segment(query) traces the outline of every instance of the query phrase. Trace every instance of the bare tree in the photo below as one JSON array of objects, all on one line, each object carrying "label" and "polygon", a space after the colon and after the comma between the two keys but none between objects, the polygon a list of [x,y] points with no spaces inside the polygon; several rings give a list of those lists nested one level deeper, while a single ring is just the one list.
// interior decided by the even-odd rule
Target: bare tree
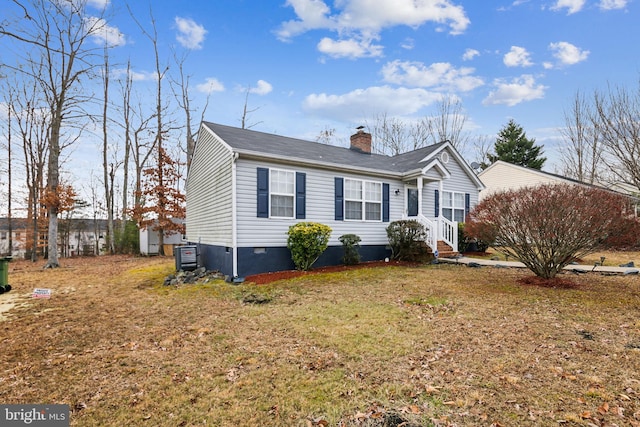
[{"label": "bare tree", "polygon": [[390,117],[385,113],[377,114],[367,126],[372,134],[373,145],[372,150],[379,153],[394,155],[417,149],[432,144],[448,141],[458,151],[462,153],[466,150],[470,136],[464,129],[467,117],[464,113],[462,105],[459,99],[452,96],[445,96],[439,102],[436,112],[417,121],[409,121],[394,117]]},{"label": "bare tree", "polygon": [[251,92],[251,87],[250,85],[246,87],[245,96],[245,100],[243,108],[243,113],[241,119],[241,129],[250,129],[262,123],[262,121],[256,122],[248,125],[248,115],[258,110],[261,107],[258,107],[251,109],[248,108],[248,103],[249,95]]},{"label": "bare tree", "polygon": [[491,136],[485,135],[481,135],[476,137],[474,144],[474,159],[481,169],[486,169],[491,163],[489,158],[494,145],[495,140]]},{"label": "bare tree", "polygon": [[89,19],[85,12],[86,0],[68,1],[63,2],[43,0],[11,0],[5,9],[5,13],[13,6],[14,21],[3,20],[0,26],[0,36],[6,37],[23,46],[18,51],[25,52],[25,57],[20,59],[27,64],[43,64],[43,74],[34,73],[34,67],[24,67],[18,64],[12,66],[13,70],[26,74],[26,78],[33,78],[38,82],[49,111],[48,143],[49,152],[47,169],[48,217],[48,260],[45,267],[52,268],[59,266],[57,241],[59,204],[57,200],[60,171],[60,154],[64,145],[62,133],[63,124],[71,120],[78,120],[81,100],[86,99],[81,90],[83,79],[87,77],[94,67],[92,59],[93,50],[87,47],[88,38],[97,32],[105,23],[99,19]]},{"label": "bare tree", "polygon": [[316,138],[316,142],[318,142],[329,145],[331,144],[332,140],[335,136],[336,130],[335,128],[329,128],[328,126],[321,130],[319,134]]},{"label": "bare tree", "polygon": [[565,142],[560,151],[564,175],[574,178],[580,181],[592,184],[599,182],[604,158],[604,147],[602,143],[598,120],[594,113],[591,103],[578,91],[572,101],[570,108],[564,112],[565,127],[559,130]]},{"label": "bare tree", "polygon": [[[186,165],[188,170],[190,165],[194,150],[195,150],[197,129],[193,129],[192,116],[194,110],[191,105],[192,100],[189,91],[190,76],[185,74],[184,66],[186,59],[186,55],[179,58],[175,55],[174,56],[178,69],[178,78],[171,80],[171,85],[179,107],[184,112],[185,118],[184,126],[186,134]],[[207,95],[205,104],[201,113],[200,121],[204,120],[204,116],[209,102],[210,95]]]},{"label": "bare tree", "polygon": [[114,213],[114,183],[115,171],[114,164],[109,162],[108,156],[109,152],[108,123],[109,101],[109,59],[107,46],[104,47],[104,60],[102,73],[103,85],[103,95],[102,126],[102,132],[103,146],[102,150],[103,168],[103,181],[107,214],[107,238],[108,252],[112,254],[115,253]]},{"label": "bare tree", "polygon": [[[128,61],[126,74],[124,79],[120,81],[120,91],[122,98],[122,104],[121,108],[124,139],[124,152],[122,162],[123,171],[122,196],[122,205],[120,229],[120,236],[124,236],[127,222],[131,217],[131,212],[139,210],[142,202],[142,188],[143,170],[155,150],[156,138],[150,140],[146,137],[150,131],[150,123],[155,117],[156,113],[148,113],[140,100],[134,105],[133,81],[130,61]],[[130,167],[133,167],[133,200],[131,205],[129,201],[129,175]]]},{"label": "bare tree", "polygon": [[463,106],[459,98],[450,95],[442,97],[437,105],[437,109],[435,113],[423,119],[424,125],[428,131],[429,139],[435,143],[449,141],[456,150],[461,153],[465,152],[470,138],[469,133],[464,131],[464,127],[466,123],[467,117],[464,111]]},{"label": "bare tree", "polygon": [[367,127],[372,135],[372,151],[383,154],[395,155],[410,150],[409,143],[409,138],[408,127],[406,123],[397,118],[388,116],[386,112],[375,115],[371,124],[367,123]]},{"label": "bare tree", "polygon": [[[166,120],[168,115],[167,110],[163,96],[163,83],[170,67],[161,65],[159,47],[157,28],[155,18],[150,10],[151,31],[146,30],[136,19],[136,22],[145,36],[149,39],[153,47],[155,66],[155,79],[156,83],[155,106],[155,142],[154,140],[156,158],[155,159],[155,167],[157,174],[153,178],[157,180],[153,186],[160,191],[169,190],[169,186],[165,182],[167,167],[167,159],[166,150],[163,146],[164,140],[170,132],[171,128],[168,120]],[[152,212],[157,214],[157,226],[150,228],[158,232],[159,238],[159,253],[164,256],[164,244],[165,224],[167,224],[168,219],[165,215],[172,210],[165,206],[167,198],[162,194],[155,194],[157,203],[156,210]],[[138,193],[138,197],[142,197],[142,193]],[[136,205],[137,208],[143,205]]]},{"label": "bare tree", "polygon": [[22,148],[25,182],[27,189],[27,217],[30,223],[31,229],[26,237],[26,249],[32,261],[37,261],[38,252],[41,230],[46,230],[42,223],[45,219],[40,203],[44,190],[44,179],[48,153],[48,124],[47,109],[39,104],[39,85],[37,81],[30,79],[16,79],[11,81],[11,85],[7,88],[7,92],[15,91],[10,108],[14,111],[14,121],[17,127],[18,137]]},{"label": "bare tree", "polygon": [[124,137],[123,171],[122,194],[122,202],[121,219],[119,231],[120,239],[118,251],[122,252],[123,243],[122,240],[125,235],[126,227],[129,216],[128,196],[129,174],[129,165],[132,149],[132,115],[131,96],[132,88],[131,65],[128,60],[124,82],[121,82],[122,106],[122,113]]},{"label": "bare tree", "polygon": [[630,184],[639,189],[640,187],[640,89],[633,92],[625,88],[609,86],[606,92],[596,92],[594,96],[595,113],[599,132],[602,139],[602,143],[611,158],[608,162],[609,168],[618,180],[624,183]]},{"label": "bare tree", "polygon": [[12,256],[13,244],[12,199],[13,197],[12,190],[12,138],[13,134],[12,130],[14,90],[10,87],[5,89],[4,94],[5,100],[5,104],[7,108],[6,132],[7,168],[7,207],[8,243],[8,250],[7,255]]}]

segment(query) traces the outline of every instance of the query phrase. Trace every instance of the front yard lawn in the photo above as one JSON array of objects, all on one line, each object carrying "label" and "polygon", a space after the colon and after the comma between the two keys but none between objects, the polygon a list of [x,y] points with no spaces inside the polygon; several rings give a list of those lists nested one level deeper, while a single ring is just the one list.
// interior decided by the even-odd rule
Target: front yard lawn
[{"label": "front yard lawn", "polygon": [[[228,426],[477,426],[640,425],[640,280],[638,276],[562,275],[578,284],[573,290],[521,285],[517,280],[532,274],[526,270],[484,268],[473,269],[458,265],[394,266],[309,275],[264,285],[234,285],[220,281],[164,288],[161,281],[173,270],[173,259],[153,258],[101,257],[63,261],[63,267],[52,271],[26,262],[11,262],[9,280],[14,289],[8,295],[25,295],[0,323],[0,403],[66,403],[72,407],[71,425]],[[51,299],[29,299],[34,287],[53,289]]]}]

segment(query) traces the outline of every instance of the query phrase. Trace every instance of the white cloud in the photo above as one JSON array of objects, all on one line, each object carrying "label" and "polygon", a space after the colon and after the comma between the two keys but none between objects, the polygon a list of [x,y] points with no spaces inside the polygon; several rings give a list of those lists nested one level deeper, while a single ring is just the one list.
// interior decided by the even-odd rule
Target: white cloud
[{"label": "white cloud", "polygon": [[586,0],[558,0],[550,9],[555,10],[567,9],[567,14],[571,14],[579,12],[584,6]]},{"label": "white cloud", "polygon": [[95,42],[102,45],[106,43],[108,46],[113,47],[121,46],[126,44],[125,36],[119,29],[108,25],[104,19],[95,17],[86,17],[84,20],[84,25],[87,31],[89,31]]},{"label": "white cloud", "polygon": [[400,46],[404,49],[408,50],[412,50],[415,46],[415,40],[412,38],[406,38],[401,44]]},{"label": "white cloud", "polygon": [[516,67],[518,66],[523,67],[527,67],[533,65],[530,58],[530,54],[525,48],[517,46],[512,46],[510,51],[504,55],[503,61],[506,66],[511,67]]},{"label": "white cloud", "polygon": [[101,10],[105,9],[110,3],[110,0],[88,0],[87,3],[88,5]]},{"label": "white cloud", "polygon": [[251,87],[249,92],[255,94],[260,95],[265,95],[271,92],[272,92],[273,88],[271,84],[263,80],[258,80],[257,84],[255,87]]},{"label": "white cloud", "polygon": [[[156,79],[156,74],[152,72],[141,72],[132,70],[128,70],[132,81],[148,81]],[[111,74],[115,79],[126,77],[127,73],[127,68],[118,68],[116,69],[112,69]]]},{"label": "white cloud", "polygon": [[333,40],[325,36],[318,44],[318,50],[323,53],[334,58],[349,58],[353,59],[365,57],[377,57],[382,56],[383,47],[379,45],[375,45],[371,44],[372,40],[358,40],[354,39],[342,40]]},{"label": "white cloud", "polygon": [[175,24],[178,31],[176,38],[179,43],[184,47],[188,49],[201,49],[207,30],[202,25],[198,24],[193,20],[189,18],[175,17]]},{"label": "white cloud", "polygon": [[503,79],[496,79],[493,83],[496,89],[490,92],[488,96],[483,100],[483,104],[490,105],[504,104],[509,106],[513,106],[525,101],[529,101],[537,99],[543,98],[547,87],[540,84],[536,84],[534,77],[530,75],[523,75],[518,78],[515,78],[510,81]]},{"label": "white cloud", "polygon": [[225,89],[223,84],[216,78],[211,77],[206,79],[204,83],[196,85],[196,89],[201,93],[210,94],[216,92],[223,92]]},{"label": "white cloud", "polygon": [[607,10],[624,9],[629,1],[630,0],[601,0],[599,4],[599,7],[603,10]]},{"label": "white cloud", "polygon": [[286,40],[310,30],[323,28],[330,29],[336,29],[335,22],[328,16],[330,13],[330,8],[321,0],[286,0],[286,6],[292,7],[299,20],[286,21],[277,32],[279,38]]},{"label": "white cloud", "polygon": [[428,87],[437,90],[470,91],[484,84],[482,79],[473,75],[475,69],[469,67],[455,68],[449,63],[436,63],[426,66],[420,62],[404,62],[396,60],[385,64],[382,69],[383,78],[387,82],[399,85],[404,85],[416,87]]},{"label": "white cloud", "polygon": [[[342,0],[334,2],[335,14],[323,0],[287,0],[286,5],[292,7],[298,19],[283,22],[276,33],[280,39],[286,41],[307,31],[319,29],[334,31],[345,41],[352,39],[365,41],[377,39],[382,29],[403,25],[416,28],[428,22],[447,28],[451,34],[462,34],[470,23],[462,7],[451,3],[451,0],[422,0],[418,2],[414,0]],[[340,43],[325,38],[319,45],[330,51],[345,49]],[[364,48],[362,52],[368,57],[374,52]],[[368,44],[360,42],[361,47]],[[353,46],[348,50],[354,51]]]},{"label": "white cloud", "polygon": [[466,49],[462,57],[463,60],[465,61],[469,61],[480,55],[480,53],[479,51],[474,49],[469,48],[467,49]]},{"label": "white cloud", "polygon": [[392,88],[388,86],[380,86],[363,89],[358,89],[342,95],[312,94],[306,97],[303,103],[304,110],[312,114],[341,121],[361,121],[383,112],[387,113],[391,116],[400,116],[414,114],[422,108],[435,102],[441,98],[441,94],[417,88],[413,89],[403,88]]},{"label": "white cloud", "polygon": [[553,53],[553,55],[558,61],[558,65],[573,65],[580,62],[586,60],[590,52],[587,50],[583,50],[567,42],[560,42],[556,43],[550,43],[549,48]]}]

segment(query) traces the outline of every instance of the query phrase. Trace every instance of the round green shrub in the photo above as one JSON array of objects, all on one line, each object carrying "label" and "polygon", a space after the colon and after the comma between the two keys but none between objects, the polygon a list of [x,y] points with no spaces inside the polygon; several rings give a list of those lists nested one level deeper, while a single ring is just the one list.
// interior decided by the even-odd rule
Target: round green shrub
[{"label": "round green shrub", "polygon": [[328,247],[328,243],[332,230],[329,226],[323,224],[311,222],[301,222],[289,227],[288,234],[287,246],[291,252],[293,262],[298,270],[308,271],[313,264],[326,249]]},{"label": "round green shrub", "polygon": [[389,243],[392,250],[392,258],[397,260],[408,261],[416,261],[424,257],[427,251],[425,241],[427,233],[422,224],[416,220],[400,220],[392,222],[386,229]]},{"label": "round green shrub", "polygon": [[339,240],[343,245],[344,254],[343,257],[343,263],[346,265],[354,265],[360,263],[360,255],[358,251],[359,245],[361,238],[354,234],[347,234],[340,236]]}]

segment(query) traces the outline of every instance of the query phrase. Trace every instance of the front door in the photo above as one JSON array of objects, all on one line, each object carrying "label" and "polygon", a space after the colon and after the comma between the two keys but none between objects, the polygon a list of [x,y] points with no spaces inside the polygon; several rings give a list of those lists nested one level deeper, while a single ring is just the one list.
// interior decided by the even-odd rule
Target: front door
[{"label": "front door", "polygon": [[414,188],[407,188],[407,217],[414,217],[418,216],[418,189]]}]

